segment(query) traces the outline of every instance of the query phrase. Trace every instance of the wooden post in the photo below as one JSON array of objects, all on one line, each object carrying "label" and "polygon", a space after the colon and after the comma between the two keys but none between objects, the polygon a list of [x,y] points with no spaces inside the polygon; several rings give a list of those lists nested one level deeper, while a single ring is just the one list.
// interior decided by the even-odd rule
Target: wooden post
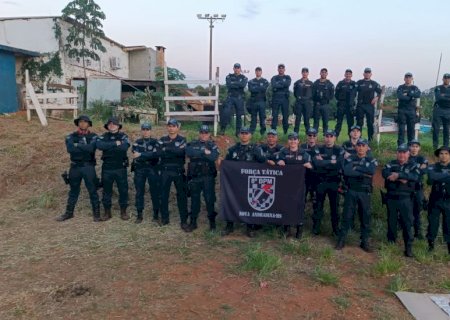
[{"label": "wooden post", "polygon": [[[420,102],[420,98],[419,98],[417,99],[416,100],[416,114],[420,120],[420,113],[421,107]],[[419,129],[415,128],[415,139],[418,139],[419,135],[420,127],[420,121],[419,123]],[[414,125],[416,128],[416,123]]]},{"label": "wooden post", "polygon": [[[165,93],[165,97],[169,97],[169,85],[167,84],[168,78],[168,74],[167,65],[168,64],[164,63],[164,75]],[[170,111],[170,104],[168,100],[165,101],[166,107],[166,121],[167,123],[170,119],[170,116],[168,115]]]},{"label": "wooden post", "polygon": [[[379,145],[381,137],[380,129],[382,120],[382,108],[384,104],[385,92],[385,86],[382,86],[382,91],[380,97],[377,102],[377,104],[375,107],[375,116],[376,114],[374,126],[376,130],[376,136],[377,144]],[[378,110],[378,114],[377,116],[377,112]]]},{"label": "wooden post", "polygon": [[216,114],[214,116],[214,136],[218,135],[217,134],[217,132],[219,117],[219,67],[216,68],[215,83],[215,105],[214,110]]},{"label": "wooden post", "polygon": [[[28,106],[27,98],[26,96],[28,92],[27,93],[27,88],[26,91],[25,98],[27,109],[27,121],[31,121],[31,111],[29,107]],[[26,84],[30,81],[29,78],[29,71],[27,68],[25,71],[25,84]]]}]

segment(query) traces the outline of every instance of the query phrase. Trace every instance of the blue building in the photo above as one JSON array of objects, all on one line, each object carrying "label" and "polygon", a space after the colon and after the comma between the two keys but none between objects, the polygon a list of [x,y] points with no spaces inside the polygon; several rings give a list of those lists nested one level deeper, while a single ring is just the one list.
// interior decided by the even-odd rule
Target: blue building
[{"label": "blue building", "polygon": [[3,45],[0,45],[0,113],[8,113],[17,112],[19,108],[19,101],[18,97],[19,93],[17,88],[16,73],[16,57],[38,57],[40,53],[16,48]]}]

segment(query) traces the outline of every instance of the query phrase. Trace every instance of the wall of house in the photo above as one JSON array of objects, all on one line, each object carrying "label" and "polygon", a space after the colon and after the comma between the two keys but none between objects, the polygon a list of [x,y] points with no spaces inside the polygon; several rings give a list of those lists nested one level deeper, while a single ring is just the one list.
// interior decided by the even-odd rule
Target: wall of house
[{"label": "wall of house", "polygon": [[135,80],[154,80],[155,78],[156,55],[156,51],[151,48],[145,48],[147,49],[131,51],[129,53],[129,67],[130,69],[129,78]]}]

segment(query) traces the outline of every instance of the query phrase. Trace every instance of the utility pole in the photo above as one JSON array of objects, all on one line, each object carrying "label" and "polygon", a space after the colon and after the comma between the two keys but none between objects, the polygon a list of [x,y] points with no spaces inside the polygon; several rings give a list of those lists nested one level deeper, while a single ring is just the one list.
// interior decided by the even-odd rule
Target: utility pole
[{"label": "utility pole", "polygon": [[[224,21],[226,17],[225,13],[220,15],[218,14],[207,14],[201,15],[203,14],[197,14],[197,18],[203,20],[208,20],[209,22],[210,34],[209,57],[209,79],[211,82],[212,78],[212,45],[213,33],[214,23],[217,21]],[[209,94],[211,97],[211,92],[212,86],[213,85],[209,84]]]}]

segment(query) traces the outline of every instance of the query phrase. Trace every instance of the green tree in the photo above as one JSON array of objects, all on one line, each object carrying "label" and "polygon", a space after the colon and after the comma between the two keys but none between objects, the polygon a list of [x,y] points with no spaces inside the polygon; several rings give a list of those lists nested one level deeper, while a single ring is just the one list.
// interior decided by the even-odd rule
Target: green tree
[{"label": "green tree", "polygon": [[[103,26],[101,21],[106,19],[105,15],[101,10],[100,6],[92,0],[72,0],[62,11],[62,19],[67,20],[73,20],[73,25],[68,29],[69,33],[66,40],[65,50],[70,58],[74,58],[81,59],[84,72],[85,81],[87,80],[85,59],[89,58],[95,61],[101,60],[97,52],[99,51],[106,52],[106,48],[102,45],[101,38],[105,36],[103,29],[102,31]],[[86,107],[86,90],[84,90],[84,107]]]}]

